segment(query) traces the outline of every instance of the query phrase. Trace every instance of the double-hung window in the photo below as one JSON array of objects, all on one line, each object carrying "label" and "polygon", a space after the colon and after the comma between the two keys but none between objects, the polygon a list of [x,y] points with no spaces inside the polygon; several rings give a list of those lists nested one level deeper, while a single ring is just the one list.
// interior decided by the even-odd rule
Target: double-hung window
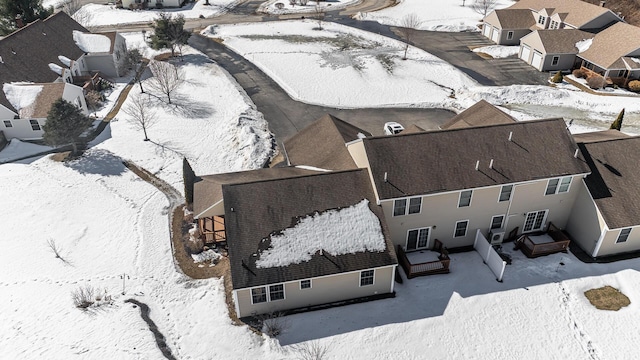
[{"label": "double-hung window", "polygon": [[546,188],[545,195],[551,195],[555,194],[568,192],[571,183],[572,177],[568,176],[569,177],[558,178],[549,180]]},{"label": "double-hung window", "polygon": [[499,202],[508,201],[511,199],[512,189],[513,191],[513,185],[505,185],[503,186],[502,186],[499,198]]},{"label": "double-hung window", "polygon": [[496,229],[502,228],[503,223],[504,219],[504,215],[497,215],[492,217],[490,228],[491,230]]},{"label": "double-hung window", "polygon": [[269,286],[269,295],[270,301],[282,300],[285,298],[284,289],[284,285],[282,284],[276,284],[278,285],[273,285]]},{"label": "double-hung window", "polygon": [[456,222],[455,230],[454,233],[454,237],[462,237],[466,236],[467,229],[469,220],[463,220],[465,221],[460,221]]},{"label": "double-hung window", "polygon": [[37,120],[29,120],[30,122],[31,127],[33,131],[40,131],[41,129],[41,128]]},{"label": "double-hung window", "polygon": [[267,302],[267,295],[266,288],[264,287],[258,287],[260,288],[255,288],[251,289],[252,300],[252,304]]},{"label": "double-hung window", "polygon": [[461,191],[459,198],[459,202],[458,207],[466,207],[470,205],[473,191],[471,190]]},{"label": "double-hung window", "polygon": [[374,270],[365,270],[360,273],[360,286],[364,286],[373,285],[374,283]]},{"label": "double-hung window", "polygon": [[419,197],[408,198],[408,207],[407,204],[407,199],[399,199],[394,201],[394,205],[393,216],[400,216],[410,214],[415,214],[421,212],[421,207],[422,199],[423,198]]}]

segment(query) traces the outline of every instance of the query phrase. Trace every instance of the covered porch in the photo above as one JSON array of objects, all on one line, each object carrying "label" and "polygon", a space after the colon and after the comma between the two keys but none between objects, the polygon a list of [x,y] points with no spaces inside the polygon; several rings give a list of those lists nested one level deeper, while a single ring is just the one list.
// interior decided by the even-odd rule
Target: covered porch
[{"label": "covered porch", "polygon": [[622,58],[626,68],[614,69],[606,69],[584,60],[583,59],[580,65],[580,69],[586,74],[585,77],[588,78],[592,76],[603,76],[609,86],[612,85],[616,85],[622,87],[626,87],[630,81],[640,79],[640,63],[637,63],[630,58]]}]

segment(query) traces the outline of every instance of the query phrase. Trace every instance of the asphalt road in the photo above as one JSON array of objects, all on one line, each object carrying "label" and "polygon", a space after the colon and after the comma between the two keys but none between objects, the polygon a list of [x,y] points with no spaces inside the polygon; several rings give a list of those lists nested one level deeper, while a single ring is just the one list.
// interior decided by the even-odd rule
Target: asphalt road
[{"label": "asphalt road", "polygon": [[278,140],[284,140],[290,137],[309,124],[323,115],[329,113],[376,135],[383,135],[383,124],[388,121],[398,121],[404,125],[415,124],[426,129],[435,129],[455,114],[444,109],[390,108],[364,109],[338,109],[307,104],[291,99],[287,93],[274,81],[251,63],[246,60],[226,47],[208,38],[198,35],[192,35],[189,44],[207,55],[228,71],[245,90],[268,122],[271,130]]}]

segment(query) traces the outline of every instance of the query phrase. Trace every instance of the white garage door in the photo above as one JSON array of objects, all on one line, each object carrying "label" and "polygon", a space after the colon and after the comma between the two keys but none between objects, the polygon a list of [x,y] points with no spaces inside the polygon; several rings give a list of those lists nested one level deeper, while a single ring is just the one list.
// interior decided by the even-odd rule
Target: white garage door
[{"label": "white garage door", "polygon": [[483,29],[483,35],[488,38],[490,38],[491,28],[492,28],[491,25],[485,23]]},{"label": "white garage door", "polygon": [[540,68],[542,61],[542,56],[540,52],[534,51],[531,63],[531,65],[537,69],[541,69]]},{"label": "white garage door", "polygon": [[521,46],[521,50],[520,59],[521,59],[528,63],[529,61],[530,49],[528,46],[524,45]]},{"label": "white garage door", "polygon": [[496,28],[494,26],[492,35],[491,40],[497,43],[498,43],[499,39],[500,31]]}]

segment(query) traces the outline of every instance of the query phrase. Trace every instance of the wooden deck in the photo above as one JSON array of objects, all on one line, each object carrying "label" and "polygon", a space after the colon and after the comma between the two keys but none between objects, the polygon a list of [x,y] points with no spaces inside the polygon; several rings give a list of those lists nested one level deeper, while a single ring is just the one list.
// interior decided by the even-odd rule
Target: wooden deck
[{"label": "wooden deck", "polygon": [[397,250],[398,259],[405,273],[409,279],[419,276],[424,276],[428,275],[449,273],[450,260],[446,248],[444,248],[439,240],[435,240],[434,252],[437,251],[441,254],[438,256],[440,260],[435,261],[412,264],[409,260],[402,246],[398,245]]},{"label": "wooden deck", "polygon": [[214,216],[212,217],[207,217],[198,219],[199,230],[201,234],[201,238],[205,244],[218,243],[222,242],[226,242],[226,234],[225,230],[224,217]]},{"label": "wooden deck", "polygon": [[551,242],[537,243],[530,238],[529,235],[525,234],[521,235],[516,241],[516,248],[520,248],[527,257],[532,258],[551,254],[559,252],[567,252],[571,240],[559,229],[550,222],[547,233],[552,240]]}]

